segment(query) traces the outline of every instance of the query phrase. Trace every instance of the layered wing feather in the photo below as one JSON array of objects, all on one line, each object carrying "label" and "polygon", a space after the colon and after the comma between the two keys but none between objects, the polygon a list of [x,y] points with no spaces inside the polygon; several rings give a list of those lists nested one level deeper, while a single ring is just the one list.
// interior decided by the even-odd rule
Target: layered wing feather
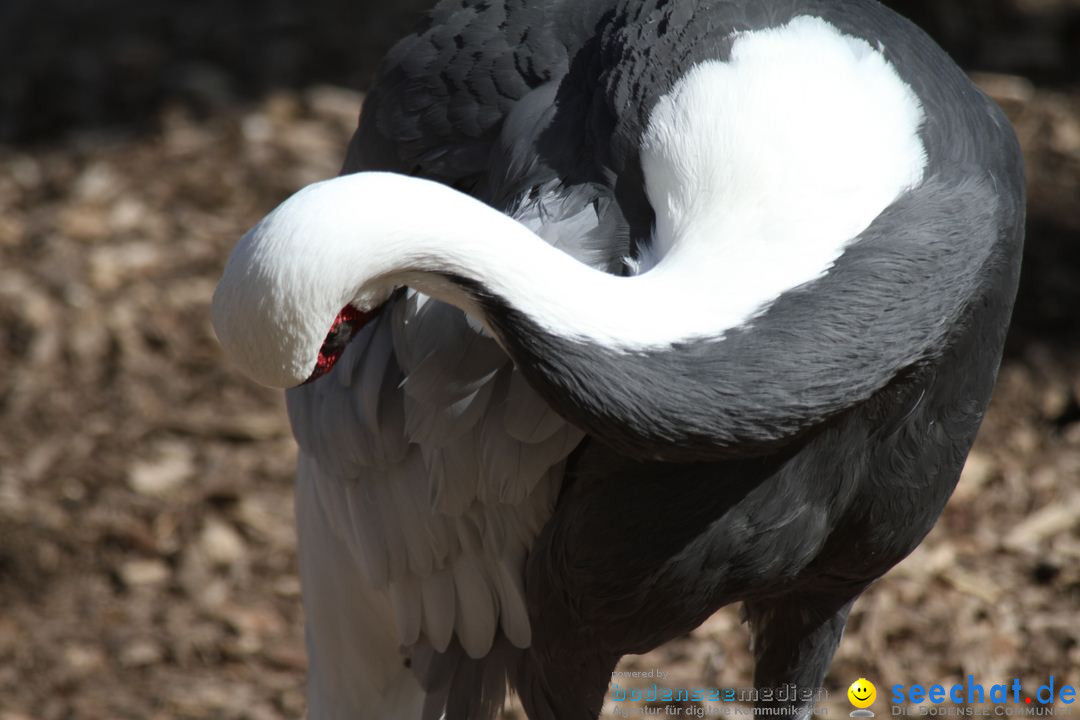
[{"label": "layered wing feather", "polygon": [[[475,659],[488,655],[496,642],[526,648],[532,641],[523,580],[528,550],[552,513],[567,459],[584,434],[559,416],[534,391],[496,342],[460,310],[411,290],[401,290],[356,337],[328,376],[287,392],[288,413],[300,450],[298,509],[312,672],[329,696],[349,698],[355,691],[337,664],[352,661],[357,673],[395,670],[371,690],[378,702],[408,685],[405,660],[435,653]],[[595,246],[599,233],[614,232],[604,210],[609,206],[585,189],[562,193],[554,185],[517,204],[516,217],[558,247],[601,267],[609,258]],[[381,717],[419,717],[415,698],[407,696]],[[479,672],[475,682],[494,686],[495,670],[466,662],[457,672]],[[418,672],[425,684],[442,693],[473,683],[455,675],[452,688]],[[325,599],[326,594],[356,596],[356,616],[341,615],[350,598]],[[437,713],[443,698],[428,704]],[[392,630],[393,646],[383,636]]]},{"label": "layered wing feather", "polygon": [[353,342],[326,380],[288,392],[289,415],[304,459],[302,474],[313,484],[332,529],[371,584],[387,592],[393,603],[399,644],[410,647],[422,636],[441,652],[455,636],[472,658],[484,655],[490,648],[498,626],[518,647],[529,644],[529,630],[520,580],[525,552],[550,513],[561,480],[562,464],[583,434],[554,414],[523,380],[496,343],[473,326],[459,310],[411,291],[396,298]]}]

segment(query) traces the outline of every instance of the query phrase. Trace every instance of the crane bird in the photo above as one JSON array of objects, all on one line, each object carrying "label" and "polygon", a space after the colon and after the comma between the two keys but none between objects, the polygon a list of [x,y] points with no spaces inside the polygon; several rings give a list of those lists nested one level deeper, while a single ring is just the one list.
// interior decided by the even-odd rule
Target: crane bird
[{"label": "crane bird", "polygon": [[[249,231],[232,252],[213,298],[213,325],[227,355],[254,381],[283,388],[300,453],[296,510],[313,718],[493,718],[510,686],[532,720],[595,719],[620,656],[648,651],[694,628],[722,606],[741,601],[751,629],[757,687],[820,687],[854,600],[926,536],[950,496],[989,400],[1016,291],[1025,206],[1021,155],[1007,119],[923,32],[874,0],[445,0],[388,53],[366,100],[340,176],[299,190]],[[780,714],[804,718],[812,703],[802,699]]]}]

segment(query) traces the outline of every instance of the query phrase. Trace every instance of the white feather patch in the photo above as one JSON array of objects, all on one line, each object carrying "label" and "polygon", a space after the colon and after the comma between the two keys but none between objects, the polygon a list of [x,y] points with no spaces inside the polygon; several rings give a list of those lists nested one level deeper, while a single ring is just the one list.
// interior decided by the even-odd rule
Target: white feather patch
[{"label": "white feather patch", "polygon": [[641,154],[648,195],[657,217],[653,246],[645,259],[647,275],[681,297],[683,311],[661,325],[642,323],[640,342],[647,345],[665,339],[721,334],[723,330],[744,324],[783,293],[824,275],[854,239],[901,194],[921,181],[927,160],[919,132],[924,116],[919,99],[879,51],[863,40],[848,36],[820,18],[801,16],[781,27],[737,34],[728,62],[712,61],[696,65],[653,107]]}]

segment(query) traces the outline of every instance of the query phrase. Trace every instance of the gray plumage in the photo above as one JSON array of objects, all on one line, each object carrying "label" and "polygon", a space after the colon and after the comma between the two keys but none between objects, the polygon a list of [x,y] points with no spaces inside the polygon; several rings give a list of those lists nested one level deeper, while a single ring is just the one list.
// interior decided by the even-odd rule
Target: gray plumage
[{"label": "gray plumage", "polygon": [[[329,377],[289,392],[289,414],[308,469],[298,501],[303,555],[339,552],[331,573],[356,574],[390,598],[404,657],[427,694],[415,717],[492,718],[508,678],[533,720],[596,718],[615,663],[693,629],[724,604],[743,600],[754,631],[758,686],[820,685],[853,601],[865,587],[910,552],[929,531],[952,491],[990,397],[1017,282],[1025,211],[1018,144],[1002,114],[922,32],[873,0],[557,0],[541,3],[448,1],[440,3],[414,32],[390,50],[367,101],[343,171],[388,170],[443,181],[508,213],[575,258],[611,273],[628,273],[647,252],[654,218],[644,191],[639,146],[652,107],[690,67],[707,59],[726,60],[736,32],[783,25],[796,15],[814,15],[879,48],[923,104],[926,179],[883,212],[822,278],[784,294],[752,323],[710,341],[628,354],[570,341],[539,328],[489,289],[451,277],[479,299],[510,357],[461,311],[409,291],[398,293],[352,343]],[[376,604],[352,579],[336,583],[306,573],[304,593],[315,669],[332,677],[324,691],[348,694],[348,668],[325,667],[352,657],[340,644],[375,642],[383,630],[356,626],[370,636],[342,638],[350,592]],[[407,681],[388,674],[387,691],[406,693]]]}]

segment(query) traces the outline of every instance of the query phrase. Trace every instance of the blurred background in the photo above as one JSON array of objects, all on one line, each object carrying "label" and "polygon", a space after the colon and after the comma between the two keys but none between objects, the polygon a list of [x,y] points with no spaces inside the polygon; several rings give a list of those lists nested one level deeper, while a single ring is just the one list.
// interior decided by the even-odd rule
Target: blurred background
[{"label": "blurred background", "polygon": [[[280,394],[254,387],[224,366],[208,323],[208,301],[228,250],[239,235],[279,201],[304,184],[335,174],[377,60],[427,3],[330,0],[0,0],[0,720],[83,718],[286,718],[303,714],[304,659],[291,501],[294,454]],[[863,675],[879,685],[958,682],[972,673],[982,681],[1080,681],[1080,0],[895,0],[891,5],[927,28],[1010,114],[1026,150],[1030,187],[1030,225],[1020,300],[993,408],[953,500],[929,540],[859,601],[828,682],[834,692]],[[624,667],[674,673],[670,684],[747,686],[751,675],[746,635],[736,612],[728,609],[688,637]],[[835,715],[849,710],[837,691]]]}]

